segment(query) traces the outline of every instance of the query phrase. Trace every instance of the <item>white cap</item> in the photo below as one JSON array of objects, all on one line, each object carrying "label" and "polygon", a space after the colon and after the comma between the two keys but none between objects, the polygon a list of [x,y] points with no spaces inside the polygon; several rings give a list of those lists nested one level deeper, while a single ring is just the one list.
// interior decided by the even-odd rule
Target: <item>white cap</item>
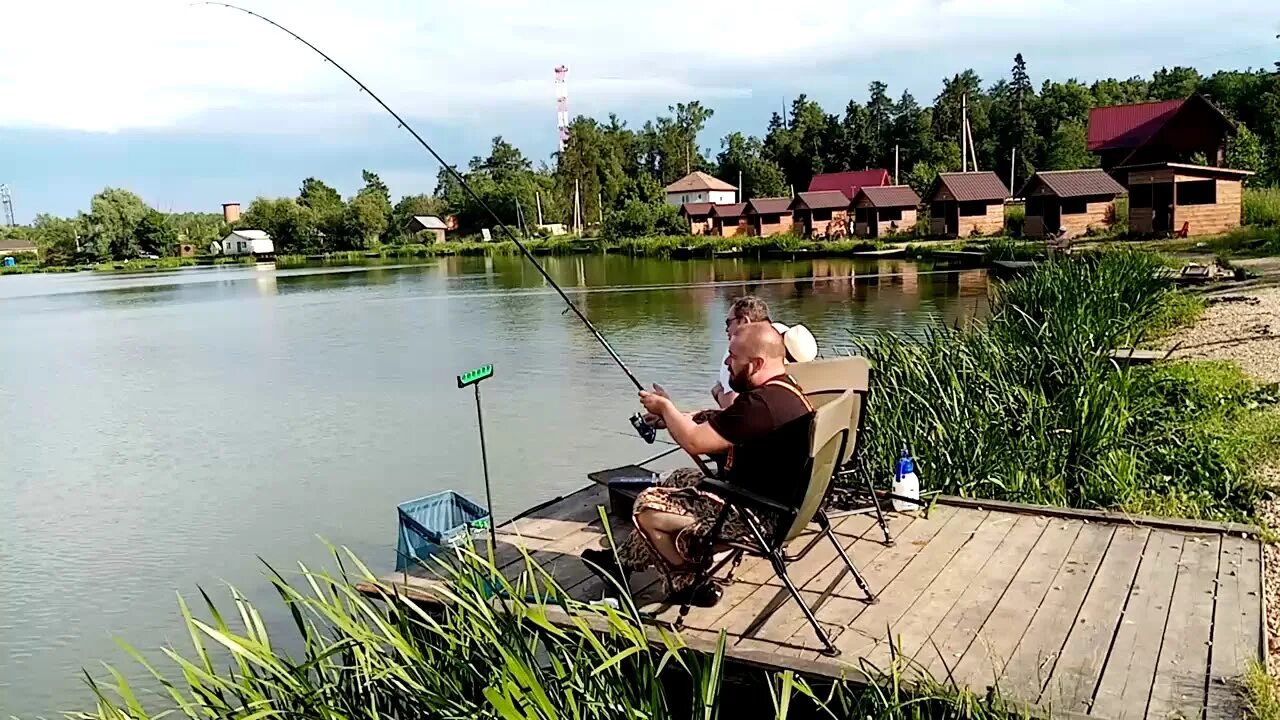
[{"label": "white cap", "polygon": [[816,340],[812,333],[803,325],[797,324],[783,332],[783,339],[786,350],[793,362],[808,362],[817,358],[818,348]]}]

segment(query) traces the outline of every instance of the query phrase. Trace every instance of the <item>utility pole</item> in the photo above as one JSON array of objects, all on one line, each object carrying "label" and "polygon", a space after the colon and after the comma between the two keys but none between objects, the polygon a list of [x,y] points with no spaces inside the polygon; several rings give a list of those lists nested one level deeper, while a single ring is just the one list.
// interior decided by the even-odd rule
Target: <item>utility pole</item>
[{"label": "utility pole", "polygon": [[1015,179],[1016,155],[1016,147],[1011,149],[1010,178],[1010,193],[1017,193],[1014,185]]},{"label": "utility pole", "polygon": [[580,233],[582,228],[581,213],[580,190],[580,184],[578,180],[575,180],[574,205],[574,230]]},{"label": "utility pole", "polygon": [[745,201],[745,197],[743,187],[743,173],[740,169],[739,173],[738,184],[738,196],[737,200],[741,202]]},{"label": "utility pole", "polygon": [[894,184],[899,185],[899,163],[900,159],[899,150],[899,145],[895,144],[894,153]]},{"label": "utility pole", "polygon": [[962,94],[961,113],[962,111],[961,131],[962,172],[968,172],[967,139],[967,94]]},{"label": "utility pole", "polygon": [[599,223],[603,224],[603,197],[601,191],[598,196]]},{"label": "utility pole", "polygon": [[537,192],[535,195],[538,217],[538,223],[541,227],[544,223],[543,213],[540,198],[540,192]]}]

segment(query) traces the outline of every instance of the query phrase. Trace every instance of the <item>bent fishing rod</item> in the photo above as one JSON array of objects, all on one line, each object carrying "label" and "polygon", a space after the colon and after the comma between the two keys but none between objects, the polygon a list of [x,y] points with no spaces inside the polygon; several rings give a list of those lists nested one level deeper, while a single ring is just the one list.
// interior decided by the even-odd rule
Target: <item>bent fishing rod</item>
[{"label": "bent fishing rod", "polygon": [[[462,175],[450,164],[405,120],[366,85],[343,66],[322,50],[298,34],[269,18],[240,6],[222,2],[207,1],[199,4],[222,7],[239,11],[272,25],[302,43],[344,74],[398,122],[398,126],[408,132],[459,184],[473,201],[482,208],[508,238],[513,241],[523,255],[538,271],[591,333],[639,391],[644,391],[645,387],[628,367],[608,341],[564,291],[518,237],[496,213],[473,189]],[[638,413],[631,418],[631,423],[638,433],[649,443],[653,443],[656,436],[656,429],[644,423],[641,415]]]}]

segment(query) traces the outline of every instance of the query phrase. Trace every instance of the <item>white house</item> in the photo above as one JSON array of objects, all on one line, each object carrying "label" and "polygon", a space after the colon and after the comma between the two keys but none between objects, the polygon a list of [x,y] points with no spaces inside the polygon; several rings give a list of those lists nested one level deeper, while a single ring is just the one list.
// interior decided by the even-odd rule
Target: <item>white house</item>
[{"label": "white house", "polygon": [[737,202],[737,193],[735,187],[719,179],[700,171],[695,171],[669,185],[665,188],[667,204],[680,206],[691,203],[733,204]]},{"label": "white house", "polygon": [[269,234],[261,230],[235,230],[220,241],[214,241],[210,247],[210,254],[233,255],[267,255],[275,253],[274,244]]}]

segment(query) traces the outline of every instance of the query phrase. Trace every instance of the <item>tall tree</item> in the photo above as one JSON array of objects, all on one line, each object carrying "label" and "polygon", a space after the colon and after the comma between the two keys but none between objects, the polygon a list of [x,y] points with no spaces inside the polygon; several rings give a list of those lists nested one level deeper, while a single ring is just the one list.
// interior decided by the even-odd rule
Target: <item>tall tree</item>
[{"label": "tall tree", "polygon": [[887,85],[882,82],[874,81],[869,85],[869,99],[866,105],[866,146],[867,156],[863,163],[850,163],[854,170],[865,166],[884,167],[891,162],[892,144],[890,140],[892,133],[894,104],[887,94]]},{"label": "tall tree", "polygon": [[236,227],[263,230],[271,236],[277,253],[286,254],[308,252],[316,248],[316,228],[314,215],[310,209],[302,206],[294,198],[273,198],[259,197],[252,202],[241,217]]},{"label": "tall tree", "polygon": [[1169,69],[1163,67],[1154,73],[1150,85],[1150,95],[1157,100],[1164,100],[1183,99],[1197,91],[1201,81],[1200,73],[1195,68],[1180,66]]},{"label": "tall tree", "polygon": [[79,222],[75,220],[60,218],[41,213],[35,218],[32,234],[42,256],[42,261],[49,265],[68,265],[87,259],[81,249],[81,241],[82,229]]},{"label": "tall tree", "polygon": [[89,242],[93,253],[99,259],[127,259],[137,257],[141,252],[136,233],[138,226],[149,209],[140,197],[129,191],[116,188],[107,188],[90,199],[90,212],[86,219]]},{"label": "tall tree", "polygon": [[313,177],[309,177],[303,181],[299,191],[298,204],[310,210],[322,239],[327,238],[332,242],[337,240],[343,235],[346,210],[346,205],[338,191],[322,181]]},{"label": "tall tree", "polygon": [[1246,178],[1243,183],[1247,186],[1266,185],[1271,179],[1269,175],[1266,156],[1258,137],[1247,126],[1239,125],[1232,137],[1228,139],[1225,160],[1227,167],[1256,172],[1254,176]]},{"label": "tall tree", "polygon": [[725,137],[722,141],[722,149],[717,158],[718,164],[717,174],[719,178],[736,186],[741,172],[743,194],[741,200],[760,197],[773,197],[786,195],[786,184],[780,168],[773,162],[763,157],[763,144],[758,138],[745,136],[738,131]]}]

